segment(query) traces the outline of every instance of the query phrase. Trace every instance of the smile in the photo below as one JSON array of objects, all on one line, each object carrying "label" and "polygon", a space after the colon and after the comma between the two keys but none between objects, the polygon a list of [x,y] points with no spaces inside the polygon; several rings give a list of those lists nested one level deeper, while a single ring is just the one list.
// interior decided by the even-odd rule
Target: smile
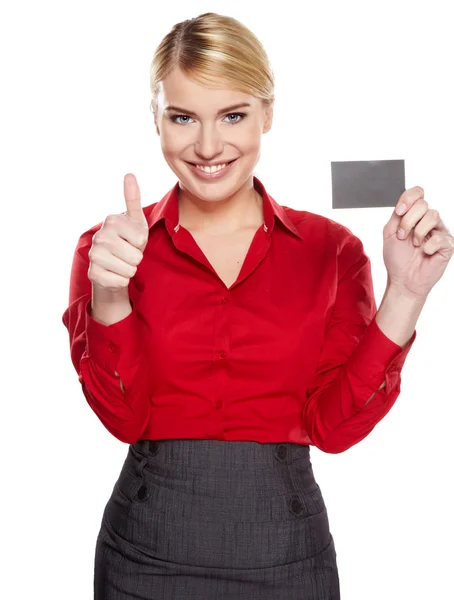
[{"label": "smile", "polygon": [[192,171],[197,174],[200,178],[205,179],[218,179],[224,176],[230,171],[232,166],[238,159],[233,159],[235,160],[212,167],[206,167],[195,165],[197,164],[187,162]]}]

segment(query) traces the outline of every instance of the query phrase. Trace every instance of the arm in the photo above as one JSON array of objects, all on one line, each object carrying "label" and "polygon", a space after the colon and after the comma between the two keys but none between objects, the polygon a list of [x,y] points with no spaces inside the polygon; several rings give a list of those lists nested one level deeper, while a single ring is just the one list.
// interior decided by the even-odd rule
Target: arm
[{"label": "arm", "polygon": [[88,277],[89,260],[88,255],[93,235],[99,225],[80,236],[73,259],[70,283],[69,305],[62,317],[64,325],[68,328],[72,362],[77,372],[87,402],[109,432],[122,442],[134,443],[139,439],[147,424],[150,410],[150,400],[148,392],[148,370],[140,343],[139,322],[134,307],[110,303],[107,297],[98,294],[95,299],[96,320],[93,315],[92,300],[92,284]]},{"label": "arm", "polygon": [[[346,228],[340,226],[341,238],[339,243],[336,298],[326,327],[326,332],[315,375],[309,388],[301,416],[306,430],[314,445],[326,452],[335,453],[344,451],[364,439],[392,407],[400,392],[401,371],[406,358],[416,338],[415,325],[420,309],[403,297],[399,297],[394,290],[388,288],[378,313],[376,307],[369,258],[365,255],[362,242]],[[412,308],[404,319],[402,312]]]},{"label": "arm", "polygon": [[[408,345],[415,329],[417,321],[424,305],[426,299],[418,299],[407,296],[397,290],[387,287],[380,306],[375,318],[378,326],[385,335],[395,343],[400,345],[405,349]],[[376,392],[367,400],[365,407],[371,401]],[[386,384],[385,380],[377,391],[383,389]]]}]

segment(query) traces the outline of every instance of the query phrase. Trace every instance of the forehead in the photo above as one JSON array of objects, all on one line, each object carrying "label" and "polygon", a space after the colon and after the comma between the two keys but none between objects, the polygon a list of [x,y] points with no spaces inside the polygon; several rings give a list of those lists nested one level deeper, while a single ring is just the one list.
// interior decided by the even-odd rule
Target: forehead
[{"label": "forehead", "polygon": [[221,82],[217,83],[216,87],[212,87],[208,84],[205,85],[195,80],[190,78],[178,69],[174,69],[164,80],[160,82],[158,100],[159,107],[163,110],[169,105],[175,105],[195,111],[200,110],[202,106],[207,112],[216,111],[225,106],[247,102],[253,107],[258,103],[257,99],[250,95],[242,92],[230,89],[226,83],[224,87]]}]

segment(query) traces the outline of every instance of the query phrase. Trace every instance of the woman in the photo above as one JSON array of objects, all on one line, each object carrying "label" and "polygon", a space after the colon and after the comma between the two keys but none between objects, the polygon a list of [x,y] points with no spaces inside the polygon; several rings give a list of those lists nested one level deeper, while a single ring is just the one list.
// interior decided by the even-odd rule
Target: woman
[{"label": "woman", "polygon": [[[393,216],[386,228],[385,260],[390,280],[385,298],[377,314],[369,262],[360,240],[346,228],[322,216],[280,206],[252,173],[259,159],[261,136],[271,128],[274,98],[273,75],[260,41],[236,19],[208,13],[176,25],[156,49],[151,69],[152,108],[164,158],[179,181],[159,202],[142,209],[139,188],[133,175],[124,177],[126,212],[108,217],[81,236],[73,259],[69,306],[62,318],[70,333],[71,355],[88,402],[107,430],[129,446],[124,464],[104,511],[96,547],[94,582],[95,600],[160,599],[336,600],[340,598],[336,553],[323,496],[311,470],[310,445],[331,453],[341,452],[362,440],[389,411],[400,391],[400,371],[416,336],[415,324],[430,288],[446,268],[451,238],[434,211],[428,211],[421,188],[408,189],[398,202],[407,204],[407,217]],[[424,256],[422,247],[427,255],[444,248],[444,262],[420,279],[402,267]],[[395,233],[400,222],[410,232],[421,217],[413,238],[398,242]],[[439,225],[442,241],[427,237]],[[428,241],[417,250],[416,239]]]}]

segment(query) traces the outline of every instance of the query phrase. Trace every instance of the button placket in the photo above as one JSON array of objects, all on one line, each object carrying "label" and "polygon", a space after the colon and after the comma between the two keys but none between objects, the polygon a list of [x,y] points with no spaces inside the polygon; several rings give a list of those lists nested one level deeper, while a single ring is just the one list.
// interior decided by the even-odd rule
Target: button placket
[{"label": "button placket", "polygon": [[283,463],[285,463],[288,470],[293,490],[288,500],[288,507],[290,512],[297,517],[300,517],[304,512],[304,505],[299,496],[296,490],[291,469],[291,456],[290,449],[287,444],[280,443],[276,446],[275,453],[276,459]]}]

